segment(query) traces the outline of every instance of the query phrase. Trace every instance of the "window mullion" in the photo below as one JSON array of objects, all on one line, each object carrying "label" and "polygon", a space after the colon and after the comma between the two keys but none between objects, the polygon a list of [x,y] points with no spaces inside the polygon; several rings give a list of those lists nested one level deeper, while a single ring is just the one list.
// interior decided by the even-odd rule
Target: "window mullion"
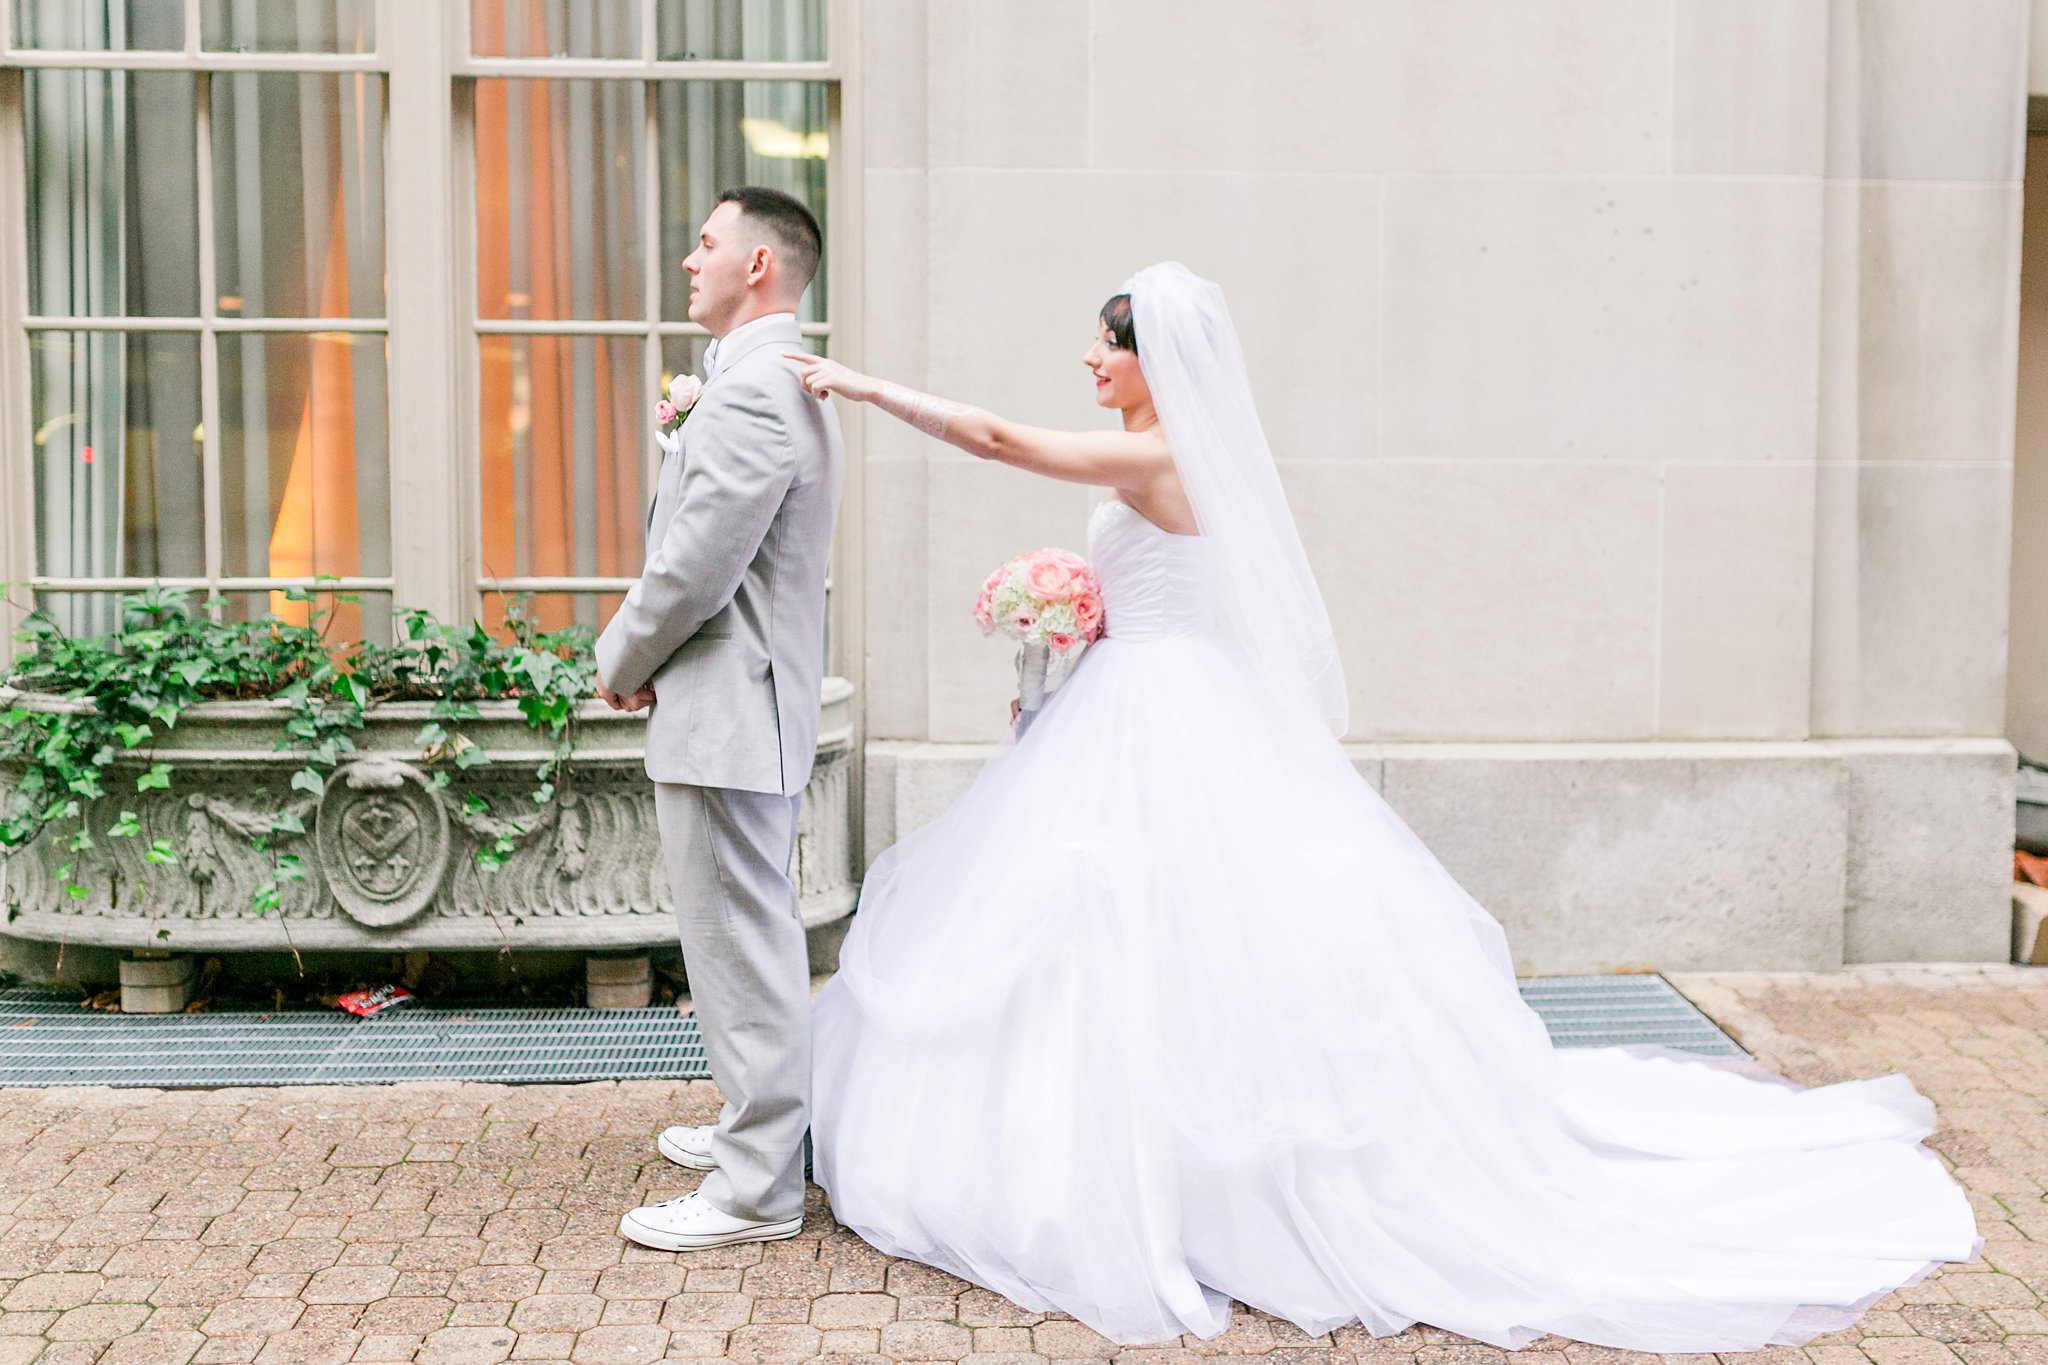
[{"label": "window mullion", "polygon": [[[21,585],[34,575],[37,538],[34,516],[34,473],[30,426],[28,336],[20,323],[26,311],[26,214],[15,206],[0,213],[0,581]],[[23,118],[24,81],[20,71],[0,69],[0,200],[12,206],[26,204],[26,187]],[[0,665],[9,664],[17,651],[12,635],[28,602],[26,591],[16,588],[0,601]],[[0,13],[12,8],[0,2]]]},{"label": "window mullion", "polygon": [[[646,328],[643,369],[643,412],[659,390],[662,364],[660,331],[662,251],[660,174],[660,148],[658,142],[658,96],[656,84],[649,82],[643,86],[643,122],[642,205],[644,314]],[[661,461],[658,444],[645,438],[640,441],[645,478],[644,497],[651,499],[658,484]],[[643,32],[644,54],[653,56],[654,31],[653,6],[644,6]]]},{"label": "window mullion", "polygon": [[472,552],[462,498],[463,435],[458,415],[462,386],[456,352],[459,268],[454,253],[454,104],[450,85],[451,45],[463,6],[388,2],[380,6],[378,45],[388,55],[386,185],[399,188],[385,196],[387,233],[388,403],[394,609],[422,608],[451,623],[470,618],[468,558]]},{"label": "window mullion", "polygon": [[[207,585],[207,608],[219,619],[219,580],[223,573],[222,496],[220,433],[218,334],[215,327],[218,300],[215,256],[214,199],[211,126],[212,79],[204,73],[195,77],[197,214],[199,294],[203,572]],[[188,25],[196,26],[197,0],[188,0]],[[197,27],[188,27],[188,44],[197,42]]]}]

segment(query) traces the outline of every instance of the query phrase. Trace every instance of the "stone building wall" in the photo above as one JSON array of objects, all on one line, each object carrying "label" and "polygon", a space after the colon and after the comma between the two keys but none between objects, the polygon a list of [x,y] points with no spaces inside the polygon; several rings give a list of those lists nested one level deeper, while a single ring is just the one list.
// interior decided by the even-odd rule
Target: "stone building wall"
[{"label": "stone building wall", "polygon": [[[1507,927],[1526,970],[1830,966],[1845,961],[2002,957],[2013,751],[2004,738],[2028,0],[1330,0],[1252,7],[1210,0],[865,0],[862,62],[865,362],[879,373],[1041,424],[1101,424],[1080,362],[1098,305],[1136,268],[1175,257],[1226,286],[1265,419],[1345,653],[1358,766]],[[1000,738],[1011,685],[1007,650],[968,624],[971,591],[1002,555],[1045,542],[1078,545],[1095,492],[970,460],[866,410],[866,820],[869,857],[944,807]]]}]

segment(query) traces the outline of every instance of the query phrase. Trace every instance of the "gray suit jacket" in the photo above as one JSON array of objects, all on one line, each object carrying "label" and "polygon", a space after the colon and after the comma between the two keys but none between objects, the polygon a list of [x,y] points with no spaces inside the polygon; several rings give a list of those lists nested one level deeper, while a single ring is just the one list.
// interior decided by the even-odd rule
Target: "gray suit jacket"
[{"label": "gray suit jacket", "polygon": [[810,777],[820,716],[828,556],[843,480],[844,454],[835,412],[802,389],[795,366],[780,353],[802,345],[794,317],[776,317],[748,332],[741,351],[726,356],[681,428],[681,450],[665,456],[654,501],[644,571],[596,644],[598,672],[612,689],[628,695],[651,681],[657,697],[647,724],[645,769],[653,781],[791,795],[802,791]]}]

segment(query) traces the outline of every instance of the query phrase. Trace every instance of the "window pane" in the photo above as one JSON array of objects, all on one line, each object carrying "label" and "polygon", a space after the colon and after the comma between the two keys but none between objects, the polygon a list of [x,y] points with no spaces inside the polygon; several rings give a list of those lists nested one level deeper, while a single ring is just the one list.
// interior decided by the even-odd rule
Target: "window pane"
[{"label": "window pane", "polygon": [[[658,86],[657,107],[661,186],[661,272],[663,318],[679,322],[687,317],[688,279],[679,264],[695,247],[698,231],[724,189],[738,185],[757,185],[786,190],[807,204],[825,229],[829,87],[815,82],[664,82]],[[802,321],[823,321],[828,264],[822,262],[798,312]]]},{"label": "window pane", "polygon": [[204,572],[200,459],[199,338],[193,334],[36,332],[28,337],[37,538],[36,572],[49,577],[195,576]]},{"label": "window pane", "polygon": [[526,594],[483,593],[482,622],[489,633],[502,640],[510,640],[514,634],[511,618],[514,611],[537,631],[552,631],[579,625],[595,633],[602,630],[624,600],[624,593],[575,593],[557,592]]},{"label": "window pane", "polygon": [[184,0],[125,0],[124,4],[86,3],[82,0],[14,0],[14,42],[21,48],[77,50],[182,50],[184,46]]},{"label": "window pane", "polygon": [[826,57],[826,24],[824,0],[657,0],[657,53],[662,60],[816,61]]},{"label": "window pane", "polygon": [[219,336],[223,565],[228,576],[384,575],[390,571],[388,463],[386,437],[386,343],[383,334],[241,334]]},{"label": "window pane", "polygon": [[488,577],[637,575],[642,567],[654,394],[648,391],[642,372],[643,341],[638,338],[517,336],[480,337],[482,462],[481,473],[483,574]]},{"label": "window pane", "polygon": [[337,646],[360,640],[382,645],[392,644],[392,596],[385,591],[310,592],[311,601],[292,601],[283,590],[267,592],[225,592],[218,597],[221,621],[278,620],[300,625],[318,624],[327,640]]},{"label": "window pane", "polygon": [[202,11],[202,47],[213,51],[368,52],[375,50],[374,0],[204,0]]},{"label": "window pane", "polygon": [[640,10],[638,0],[471,0],[472,51],[477,56],[591,58],[638,58],[640,54]]},{"label": "window pane", "polygon": [[186,73],[128,73],[76,70],[34,70],[23,77],[28,296],[31,314],[62,316],[197,316],[196,78]]},{"label": "window pane", "polygon": [[212,118],[218,309],[224,317],[381,317],[384,307],[383,78],[366,74],[234,73],[214,76]]},{"label": "window pane", "polygon": [[615,319],[644,317],[640,230],[643,130],[642,85],[629,81],[482,80],[476,92],[478,309],[487,318]]}]

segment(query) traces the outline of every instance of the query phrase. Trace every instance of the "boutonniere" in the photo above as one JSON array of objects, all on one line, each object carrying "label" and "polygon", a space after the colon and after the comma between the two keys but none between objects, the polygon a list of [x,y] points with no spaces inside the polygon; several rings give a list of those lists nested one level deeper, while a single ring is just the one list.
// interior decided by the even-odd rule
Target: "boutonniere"
[{"label": "boutonniere", "polygon": [[672,435],[680,426],[703,393],[704,383],[694,375],[685,373],[676,375],[670,382],[667,397],[657,401],[655,408],[655,417],[659,431],[664,435]]}]

